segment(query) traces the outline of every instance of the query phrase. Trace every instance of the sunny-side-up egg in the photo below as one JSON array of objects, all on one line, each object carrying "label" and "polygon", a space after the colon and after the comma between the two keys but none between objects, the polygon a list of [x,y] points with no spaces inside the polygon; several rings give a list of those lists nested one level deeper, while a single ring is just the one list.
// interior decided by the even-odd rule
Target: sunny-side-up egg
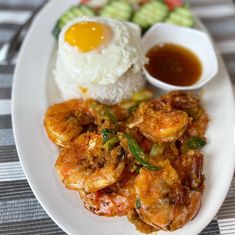
[{"label": "sunny-side-up egg", "polygon": [[139,27],[133,24],[100,17],[82,17],[74,20],[64,27],[59,37],[59,46],[55,74],[55,79],[64,99],[79,98],[91,98],[107,104],[113,104],[130,97],[135,92],[143,88],[145,80],[142,76],[142,68],[146,61],[145,57],[142,51],[140,36],[140,31]]}]

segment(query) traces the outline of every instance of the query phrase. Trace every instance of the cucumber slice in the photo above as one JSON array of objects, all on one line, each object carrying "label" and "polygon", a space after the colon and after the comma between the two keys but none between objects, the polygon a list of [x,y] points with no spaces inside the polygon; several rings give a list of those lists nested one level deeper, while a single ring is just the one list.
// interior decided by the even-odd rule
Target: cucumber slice
[{"label": "cucumber slice", "polygon": [[175,12],[180,15],[185,17],[186,18],[192,18],[192,14],[190,10],[188,8],[182,7],[178,7],[180,8],[176,8]]},{"label": "cucumber slice", "polygon": [[119,20],[124,20],[128,21],[130,19],[133,12],[133,8],[131,4],[127,1],[119,1],[115,0],[117,1],[112,1],[101,10],[99,14],[101,15],[99,16],[107,17]]},{"label": "cucumber slice", "polygon": [[84,15],[82,16],[92,16],[90,17],[95,16],[95,14],[93,10],[89,7],[87,6],[82,5],[81,4],[80,9]]},{"label": "cucumber slice", "polygon": [[69,22],[74,19],[78,17],[87,16],[95,16],[95,14],[93,10],[87,6],[83,5],[78,5],[80,6],[75,6],[70,8],[60,17],[55,26],[53,30],[53,34],[57,40],[58,38],[58,37],[63,27]]},{"label": "cucumber slice", "polygon": [[139,9],[134,15],[132,21],[137,24],[142,28],[145,29],[156,23],[160,22],[164,20],[168,14],[169,10],[167,6],[163,3],[158,1],[153,1],[145,4],[141,7]]},{"label": "cucumber slice", "polygon": [[193,27],[194,23],[194,20],[192,14],[188,8],[186,7],[180,7],[176,9],[174,10],[176,11],[171,12],[168,17],[165,21],[167,23],[181,26],[188,27]]}]

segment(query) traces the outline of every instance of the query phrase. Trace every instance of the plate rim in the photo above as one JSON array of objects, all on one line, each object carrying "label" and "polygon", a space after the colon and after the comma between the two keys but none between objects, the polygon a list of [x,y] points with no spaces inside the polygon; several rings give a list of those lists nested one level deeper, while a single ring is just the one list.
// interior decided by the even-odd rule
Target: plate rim
[{"label": "plate rim", "polygon": [[[20,144],[18,132],[16,122],[16,112],[17,112],[15,107],[17,98],[16,95],[17,86],[16,85],[20,77],[20,70],[22,62],[22,58],[27,54],[27,46],[29,39],[30,35],[32,34],[33,30],[32,30],[37,23],[41,21],[41,18],[46,11],[57,3],[57,0],[52,0],[47,2],[45,6],[43,7],[34,20],[24,41],[22,47],[20,51],[14,73],[14,77],[12,87],[12,94],[11,103],[12,101],[11,114],[12,124],[15,141],[17,152],[19,156],[20,163],[22,167],[28,183],[36,198],[40,204],[53,221],[64,231],[70,235],[69,229],[62,226],[60,222],[55,218],[54,213],[51,212],[44,203],[35,186],[32,179],[29,176],[28,172],[25,167],[24,162],[23,154],[20,149]],[[218,59],[218,63],[223,65],[224,70],[225,68],[226,75],[229,79],[229,83],[230,93],[232,95],[231,102],[233,105],[232,109],[233,121],[233,133],[235,128],[235,116],[234,97],[232,87],[231,79],[228,73],[227,69],[221,56],[216,48]],[[231,185],[232,180],[235,167],[235,158],[233,162],[233,167],[230,168],[230,179],[226,181],[227,185]],[[217,214],[223,203],[230,187],[227,187],[227,190],[224,190],[224,194],[222,198],[218,204],[219,206],[217,210],[215,215]],[[202,231],[209,223],[213,218],[211,215],[210,221],[202,224],[201,225],[197,232]],[[200,27],[210,36],[207,30],[200,20],[196,18],[199,23]],[[231,149],[234,156],[235,150],[235,145]],[[233,134],[233,143],[235,138]],[[73,1],[75,3],[75,0],[74,1],[71,0],[71,5]],[[213,41],[212,39],[213,44],[215,45]]]}]

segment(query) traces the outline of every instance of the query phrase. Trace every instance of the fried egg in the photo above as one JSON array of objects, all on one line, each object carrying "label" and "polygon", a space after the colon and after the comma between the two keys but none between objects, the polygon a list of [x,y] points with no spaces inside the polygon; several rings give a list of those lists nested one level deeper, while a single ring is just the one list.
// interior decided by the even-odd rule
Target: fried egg
[{"label": "fried egg", "polygon": [[66,70],[70,77],[78,82],[83,83],[103,85],[108,85],[116,83],[130,68],[134,73],[138,73],[142,68],[146,60],[142,50],[140,38],[140,30],[138,26],[131,23],[114,20],[101,17],[81,17],[74,20],[64,27],[59,37],[59,44],[58,55]]}]

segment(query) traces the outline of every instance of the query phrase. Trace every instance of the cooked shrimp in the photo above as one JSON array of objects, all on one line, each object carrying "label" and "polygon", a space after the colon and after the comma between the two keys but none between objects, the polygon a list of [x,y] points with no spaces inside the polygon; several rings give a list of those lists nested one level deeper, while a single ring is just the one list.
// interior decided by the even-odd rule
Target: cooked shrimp
[{"label": "cooked shrimp", "polygon": [[173,91],[168,93],[168,94],[161,97],[161,102],[165,103],[166,104],[175,109],[185,111],[192,119],[192,121],[187,131],[192,135],[195,136],[202,136],[204,135],[208,125],[208,120],[209,122],[208,116],[203,108],[201,107],[200,100],[196,97],[190,94],[184,92],[178,91]]},{"label": "cooked shrimp", "polygon": [[182,135],[186,129],[190,121],[188,116],[185,112],[177,110],[170,110],[163,108],[159,107],[159,103],[157,107],[153,101],[148,101],[150,102],[142,103],[134,115],[134,126],[137,126],[142,134],[153,142],[167,142],[174,141]]},{"label": "cooked shrimp", "polygon": [[85,207],[93,213],[102,216],[121,216],[126,215],[139,231],[149,233],[159,230],[173,231],[181,227],[194,218],[200,209],[204,187],[205,176],[203,174],[203,156],[199,151],[207,142],[204,135],[207,127],[208,117],[201,105],[199,99],[187,93],[175,91],[154,100],[147,92],[148,97],[138,94],[120,104],[108,106],[91,99],[86,101],[72,100],[51,106],[46,113],[44,122],[47,133],[50,139],[59,146],[60,153],[55,166],[64,185],[69,189],[78,191]]},{"label": "cooked shrimp", "polygon": [[180,179],[177,173],[168,160],[165,160],[158,163],[158,164],[162,169],[158,171],[150,171],[143,168],[141,169],[140,173],[137,177],[135,183],[135,187],[137,198],[139,201],[139,207],[136,207],[138,213],[143,221],[148,224],[157,228],[165,230],[174,230],[181,227],[195,216],[199,209],[201,204],[201,193],[197,191],[191,191],[186,187],[181,185]]},{"label": "cooked shrimp", "polygon": [[171,106],[172,108],[181,110],[186,111],[188,111],[193,108],[198,107],[199,107],[200,103],[199,99],[192,95],[191,94],[180,91],[172,91],[163,96],[159,99],[163,102]]},{"label": "cooked shrimp", "polygon": [[133,210],[129,211],[127,216],[128,220],[136,226],[136,229],[143,233],[148,234],[152,233],[156,231],[158,231],[158,229],[148,224],[147,224],[142,220],[140,218],[138,214],[134,208]]},{"label": "cooked shrimp", "polygon": [[94,118],[90,114],[83,101],[77,100],[72,100],[57,104],[52,106],[47,110],[44,121],[45,128],[50,139],[50,140],[60,146],[68,146],[72,139],[76,138],[82,131],[84,125],[88,125],[92,123]]},{"label": "cooked shrimp", "polygon": [[62,181],[67,188],[75,190],[83,190],[86,192],[93,192],[109,186],[113,184],[118,180],[122,173],[125,167],[124,156],[124,152],[121,146],[115,146],[110,149],[103,148],[102,136],[97,134],[90,132],[80,135],[75,141],[74,139],[74,144],[69,147],[71,148],[63,148],[57,160],[56,165],[57,170],[60,176]]},{"label": "cooked shrimp", "polygon": [[196,118],[194,118],[194,119],[189,126],[187,132],[190,133],[191,136],[204,136],[208,125],[209,119],[207,114],[203,108],[199,108],[197,114]]},{"label": "cooked shrimp", "polygon": [[137,174],[125,171],[122,175],[120,179],[113,185],[101,190],[95,192],[87,193],[83,191],[80,192],[80,195],[85,207],[93,213],[98,215],[105,216],[121,216],[125,215],[134,208],[135,200],[134,182]]},{"label": "cooked shrimp", "polygon": [[185,185],[191,189],[193,190],[197,190],[201,192],[203,192],[204,188],[204,180],[205,178],[203,174],[203,155],[197,151],[193,150],[189,150],[187,153],[180,155],[172,161],[172,164],[178,173],[180,179],[183,185]]},{"label": "cooked shrimp", "polygon": [[202,199],[202,195],[200,192],[196,191],[191,191],[187,196],[187,201],[185,205],[176,204],[175,207],[174,214],[174,218],[170,225],[169,226],[169,230],[173,231],[184,226],[185,224],[194,218],[197,214],[201,206]]}]

